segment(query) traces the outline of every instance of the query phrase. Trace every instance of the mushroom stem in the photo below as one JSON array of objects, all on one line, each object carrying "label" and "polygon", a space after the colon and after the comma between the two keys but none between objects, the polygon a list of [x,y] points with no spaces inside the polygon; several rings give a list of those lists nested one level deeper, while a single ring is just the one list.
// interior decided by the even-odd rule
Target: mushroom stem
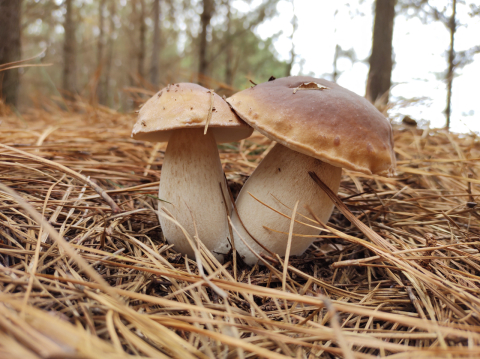
[{"label": "mushroom stem", "polygon": [[[230,212],[232,207],[228,193],[215,139],[212,130],[203,135],[203,128],[183,129],[174,131],[170,138],[163,162],[159,192],[159,198],[168,202],[159,201],[158,209],[172,215],[187,231],[193,237],[198,231],[198,237],[214,255],[218,260],[223,261],[223,255],[229,251],[230,245],[227,239],[228,235],[228,222],[224,198],[225,197]],[[195,259],[194,252],[180,228],[170,221],[159,215],[162,230],[168,242],[174,245],[175,250],[190,257]],[[224,193],[223,197],[219,187],[219,182]]]},{"label": "mushroom stem", "polygon": [[[236,205],[241,221],[248,231],[241,224],[236,213],[233,214],[232,223],[246,242],[259,254],[265,251],[251,238],[247,231],[258,241],[272,252],[277,253],[281,256],[285,255],[288,234],[291,220],[260,203],[253,196],[274,209],[290,217],[296,200],[300,201],[295,220],[315,226],[315,223],[301,216],[311,217],[305,207],[307,204],[322,221],[327,222],[332,212],[334,205],[325,193],[311,179],[308,172],[313,170],[328,187],[337,194],[340,184],[342,169],[331,165],[314,158],[289,149],[277,143],[260,164],[245,184],[236,201]],[[295,223],[293,230],[293,238],[290,255],[301,255],[311,244],[315,238],[311,237],[301,237],[296,235],[319,235],[319,230],[300,223]],[[252,265],[257,262],[257,257],[252,253],[238,236],[234,232],[235,246],[237,251],[247,264]]]}]

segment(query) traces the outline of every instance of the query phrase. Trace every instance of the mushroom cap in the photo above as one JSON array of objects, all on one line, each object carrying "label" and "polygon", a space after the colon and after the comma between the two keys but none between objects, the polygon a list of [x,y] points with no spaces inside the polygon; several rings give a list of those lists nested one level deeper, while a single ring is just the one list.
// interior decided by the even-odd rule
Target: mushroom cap
[{"label": "mushroom cap", "polygon": [[[211,104],[211,91],[199,85],[191,83],[179,83],[168,86],[161,90],[147,101],[139,111],[138,119],[133,128],[132,135],[133,139],[155,142],[167,142],[173,130],[189,128],[201,128],[205,127]],[[253,130],[234,113],[229,106],[221,97],[214,93],[214,97],[211,118],[209,124],[208,131],[212,131],[218,143],[236,141],[250,136]]]},{"label": "mushroom cap", "polygon": [[393,150],[392,128],[388,120],[366,99],[330,81],[303,76],[292,76],[263,83],[240,92],[227,99],[227,101],[241,118],[264,135],[291,149],[315,158],[335,166],[357,171],[367,174],[377,173],[382,174],[393,174],[395,170],[395,156]]}]

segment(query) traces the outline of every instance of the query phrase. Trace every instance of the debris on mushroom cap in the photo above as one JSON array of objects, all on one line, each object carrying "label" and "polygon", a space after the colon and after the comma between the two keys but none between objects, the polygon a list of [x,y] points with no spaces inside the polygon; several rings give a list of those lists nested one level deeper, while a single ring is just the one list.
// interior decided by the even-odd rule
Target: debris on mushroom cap
[{"label": "debris on mushroom cap", "polygon": [[305,82],[307,83],[303,83],[299,86],[295,88],[294,87],[293,94],[294,94],[299,90],[321,90],[328,89],[328,87],[324,86],[314,82]]},{"label": "debris on mushroom cap", "polygon": [[[395,156],[393,149],[392,129],[388,120],[366,99],[330,81],[303,76],[293,76],[263,83],[235,94],[227,100],[237,114],[250,125],[268,137],[291,149],[319,159],[334,166],[341,167],[369,174],[375,173],[391,175],[395,174]],[[294,91],[307,88],[314,91]]]},{"label": "debris on mushroom cap", "polygon": [[[208,131],[212,131],[217,142],[227,142],[236,141],[250,136],[253,130],[234,113],[229,106],[221,97],[209,90],[199,85],[191,83],[180,83],[167,86],[149,99],[140,109],[137,121],[133,128],[132,137],[138,140],[157,142],[167,142],[172,131],[184,128],[205,128],[209,115]],[[211,101],[213,95],[213,107]]]}]

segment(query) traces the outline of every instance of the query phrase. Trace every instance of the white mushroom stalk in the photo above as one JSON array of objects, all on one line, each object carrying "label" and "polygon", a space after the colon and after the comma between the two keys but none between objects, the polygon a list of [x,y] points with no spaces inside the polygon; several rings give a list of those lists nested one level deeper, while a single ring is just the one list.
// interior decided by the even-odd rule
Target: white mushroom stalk
[{"label": "white mushroom stalk", "polygon": [[[295,203],[299,201],[295,224],[293,228],[293,236],[290,255],[301,255],[312,243],[320,232],[316,223],[306,218],[312,218],[305,206],[309,206],[312,210],[322,221],[327,222],[333,210],[333,204],[326,194],[315,183],[308,175],[308,171],[314,171],[326,185],[336,193],[340,184],[342,169],[328,164],[319,160],[289,149],[277,143],[260,164],[245,184],[237,198],[236,205],[240,220],[235,212],[231,221],[242,238],[258,253],[267,253],[255,240],[259,242],[269,250],[281,256],[285,255],[288,234],[291,220],[285,216],[290,217]],[[247,264],[252,265],[257,262],[257,258],[234,232],[236,250]],[[273,208],[268,208],[258,200]]]},{"label": "white mushroom stalk", "polygon": [[[189,83],[178,83],[166,87],[150,98],[140,110],[138,119],[132,131],[132,137],[138,140],[157,142],[169,142],[165,154],[160,181],[159,198],[168,202],[159,201],[159,217],[163,233],[168,243],[173,244],[176,251],[195,259],[195,253],[181,229],[175,223],[181,224],[192,238],[196,235],[221,263],[230,248],[228,217],[232,208],[217,148],[217,143],[237,141],[251,135],[253,129],[238,118],[224,100],[212,91],[198,85]],[[162,215],[172,215],[177,222],[171,221]]]},{"label": "white mushroom stalk", "polygon": [[[159,198],[168,202],[159,201],[159,210],[172,215],[193,237],[197,232],[199,238],[214,255],[218,260],[223,261],[223,255],[230,250],[227,211],[230,215],[232,206],[227,189],[215,139],[211,130],[205,136],[203,128],[195,129],[183,129],[174,131],[171,136],[166,150],[162,169],[159,193]],[[194,251],[180,228],[170,221],[159,215],[159,218],[163,232],[169,243],[174,244],[177,251],[187,255],[191,258],[195,258]]]},{"label": "white mushroom stalk", "polygon": [[[314,228],[315,222],[307,218],[311,214],[303,207],[308,206],[322,221],[327,222],[333,208],[332,202],[310,177],[308,172],[313,171],[333,192],[338,193],[342,167],[370,175],[376,173],[395,173],[392,129],[389,121],[367,100],[329,81],[305,76],[292,76],[268,81],[235,94],[227,100],[237,115],[265,136],[278,143],[260,164],[246,183],[236,202],[239,217],[232,222],[242,238],[246,239],[257,253],[265,252],[263,246],[273,253],[285,256],[291,220],[289,218],[295,203],[299,200],[298,213],[295,219],[290,255],[301,255],[319,234],[320,228]],[[257,257],[235,236],[235,246],[248,264],[257,263]],[[258,202],[252,195],[267,205]],[[261,245],[252,240],[257,240]]]}]

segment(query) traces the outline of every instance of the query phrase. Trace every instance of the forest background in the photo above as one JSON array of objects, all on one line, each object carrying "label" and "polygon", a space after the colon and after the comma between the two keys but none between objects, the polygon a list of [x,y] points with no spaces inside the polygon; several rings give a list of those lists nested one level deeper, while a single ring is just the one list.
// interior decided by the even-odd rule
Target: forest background
[{"label": "forest background", "polygon": [[[196,82],[227,96],[254,83],[264,82],[271,76],[278,77],[303,74],[326,78],[337,82],[384,107],[390,107],[390,117],[401,120],[406,116],[421,122],[442,118],[447,127],[452,123],[454,130],[480,130],[478,101],[472,101],[478,90],[480,55],[480,7],[475,1],[439,0],[368,0],[328,2],[321,0],[5,0],[0,0],[0,65],[39,55],[25,66],[17,63],[18,68],[6,70],[6,66],[0,67],[3,100],[21,111],[33,105],[42,107],[42,96],[54,96],[58,102],[73,97],[129,113],[157,90],[169,83],[185,81]],[[427,48],[432,39],[445,48],[427,57],[420,47]],[[431,63],[430,71],[415,71],[415,61],[419,64]],[[308,49],[316,49],[316,60]]]}]

